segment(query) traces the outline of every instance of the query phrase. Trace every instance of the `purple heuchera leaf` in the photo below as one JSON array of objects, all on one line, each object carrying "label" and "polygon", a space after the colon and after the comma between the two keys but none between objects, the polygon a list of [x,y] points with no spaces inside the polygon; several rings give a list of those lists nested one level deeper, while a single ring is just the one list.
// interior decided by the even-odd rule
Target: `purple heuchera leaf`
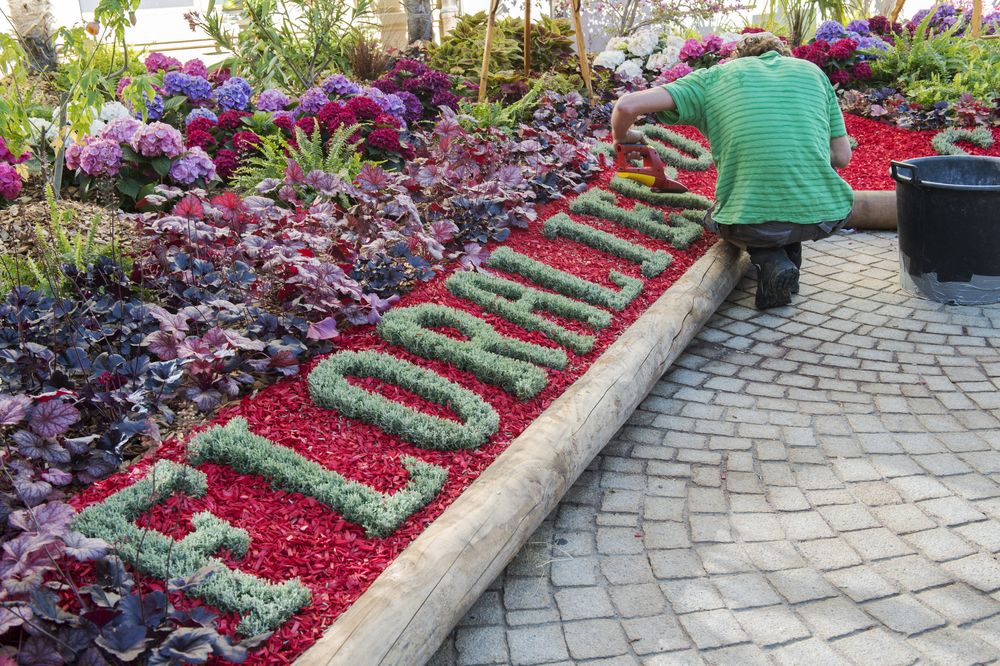
[{"label": "purple heuchera leaf", "polygon": [[51,468],[41,474],[41,478],[45,481],[55,486],[61,486],[69,484],[72,480],[72,475],[69,473],[57,468]]},{"label": "purple heuchera leaf", "polygon": [[39,532],[44,534],[59,535],[66,531],[70,522],[76,516],[76,511],[70,506],[62,502],[52,501],[31,510],[21,510],[12,514],[10,518],[10,524],[19,529],[30,532]]},{"label": "purple heuchera leaf", "polygon": [[191,388],[186,391],[186,397],[195,403],[195,404],[200,411],[208,411],[219,405],[222,400],[222,395],[219,391],[212,389],[205,390],[203,391],[197,388]]},{"label": "purple heuchera leaf", "polygon": [[185,338],[182,333],[180,337],[175,333],[164,330],[161,330],[148,334],[142,343],[149,348],[150,353],[154,354],[161,360],[171,360],[178,358],[178,344]]},{"label": "purple heuchera leaf", "polygon": [[56,647],[56,643],[46,636],[39,635],[28,638],[21,646],[17,654],[18,664],[36,666],[62,666],[64,662]]},{"label": "purple heuchera leaf", "polygon": [[78,561],[92,561],[101,558],[107,553],[109,546],[106,542],[100,539],[84,537],[84,535],[74,531],[69,531],[62,539],[65,545],[65,552]]},{"label": "purple heuchera leaf", "polygon": [[29,605],[22,605],[17,608],[16,612],[6,607],[0,606],[0,637],[9,630],[18,626],[31,619],[32,615]]},{"label": "purple heuchera leaf", "polygon": [[340,334],[337,328],[337,323],[335,317],[328,317],[319,322],[310,323],[308,330],[307,337],[314,340],[325,340],[338,337]]},{"label": "purple heuchera leaf", "polygon": [[490,257],[490,252],[486,250],[484,246],[479,245],[475,243],[466,243],[463,249],[465,254],[461,258],[460,263],[465,270],[478,270],[482,265]]},{"label": "purple heuchera leaf", "polygon": [[387,187],[391,181],[388,173],[379,167],[370,163],[366,163],[361,169],[354,180],[362,191],[370,193],[375,193]]},{"label": "purple heuchera leaf", "polygon": [[27,409],[31,404],[31,399],[23,395],[18,395],[14,396],[6,394],[0,394],[0,426],[15,425],[25,418]]},{"label": "purple heuchera leaf", "polygon": [[53,399],[36,404],[33,408],[29,422],[32,431],[43,437],[56,437],[64,433],[75,423],[80,419],[80,413],[76,408],[60,399]]},{"label": "purple heuchera leaf", "polygon": [[52,491],[52,485],[44,481],[35,481],[27,477],[20,477],[14,479],[14,485],[15,489],[27,505],[32,506],[38,504],[46,499]]},{"label": "purple heuchera leaf", "polygon": [[25,431],[18,431],[18,435],[25,434],[16,440],[19,444],[18,449],[21,454],[29,458],[54,463],[69,463],[71,457],[69,452],[53,439],[49,438],[43,439]]}]

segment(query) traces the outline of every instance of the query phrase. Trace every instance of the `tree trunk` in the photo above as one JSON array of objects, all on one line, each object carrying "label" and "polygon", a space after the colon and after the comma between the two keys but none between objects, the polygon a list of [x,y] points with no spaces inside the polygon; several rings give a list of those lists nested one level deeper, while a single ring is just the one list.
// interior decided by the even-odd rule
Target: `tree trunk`
[{"label": "tree trunk", "polygon": [[10,19],[17,37],[28,56],[31,67],[38,71],[54,70],[56,66],[56,51],[53,36],[53,19],[50,0],[9,0]]},{"label": "tree trunk", "polygon": [[432,9],[430,0],[402,0],[407,16],[408,38],[409,43],[420,41],[433,41],[433,30]]}]

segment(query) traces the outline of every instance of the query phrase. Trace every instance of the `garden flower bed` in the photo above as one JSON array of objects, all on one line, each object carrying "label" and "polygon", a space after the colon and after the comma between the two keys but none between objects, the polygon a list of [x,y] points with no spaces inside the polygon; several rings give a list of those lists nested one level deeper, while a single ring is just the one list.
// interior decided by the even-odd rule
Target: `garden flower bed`
[{"label": "garden flower bed", "polygon": [[[615,217],[614,199],[595,199],[597,191],[611,192],[606,172],[581,196],[544,205],[530,228],[514,231],[485,264],[512,281],[497,283],[485,273],[447,271],[402,298],[385,316],[380,327],[354,326],[338,338],[335,355],[308,363],[298,378],[280,382],[219,413],[212,425],[238,429],[245,424],[254,435],[291,450],[335,475],[370,487],[363,493],[398,493],[403,487],[414,492],[395,515],[376,515],[368,498],[350,507],[339,498],[321,500],[286,491],[301,482],[247,460],[232,458],[251,446],[271,446],[244,434],[202,460],[207,492],[177,493],[143,513],[137,524],[180,540],[191,533],[191,516],[204,510],[249,533],[249,548],[242,559],[225,550],[219,559],[227,566],[276,582],[297,578],[303,587],[290,591],[283,607],[295,614],[270,621],[254,618],[242,627],[244,632],[277,631],[251,658],[252,663],[283,663],[306,648],[533,420],[577,379],[625,329],[713,244],[696,223],[680,211],[705,209],[709,200],[697,194],[676,198],[671,225],[650,226],[654,208],[632,208],[632,217],[646,221],[645,231],[673,239],[667,243],[611,220],[575,212],[579,210]],[[150,474],[152,459],[90,487],[72,502],[85,511],[76,527],[89,535],[110,538],[93,509]],[[156,461],[190,462],[190,441],[171,440],[156,451]],[[392,402],[365,409],[359,388],[375,391]],[[248,615],[244,612],[225,615],[219,628],[233,632]],[[397,365],[350,356],[352,351],[387,354]],[[340,358],[348,376],[373,375],[342,382],[328,364]],[[226,440],[225,431],[210,428],[192,441]],[[548,310],[550,318],[539,318],[530,307],[514,305],[524,295],[536,310]],[[449,339],[466,346],[475,341],[476,350],[447,352]],[[412,414],[390,415],[404,405],[437,419]],[[423,315],[415,319],[394,318],[407,311]],[[437,395],[427,387],[444,380],[455,383],[439,386]],[[711,193],[710,181],[695,189]],[[449,402],[457,416],[437,402]],[[300,610],[306,588],[310,599]],[[628,207],[645,205],[623,199]],[[457,320],[455,311],[469,313]]]}]

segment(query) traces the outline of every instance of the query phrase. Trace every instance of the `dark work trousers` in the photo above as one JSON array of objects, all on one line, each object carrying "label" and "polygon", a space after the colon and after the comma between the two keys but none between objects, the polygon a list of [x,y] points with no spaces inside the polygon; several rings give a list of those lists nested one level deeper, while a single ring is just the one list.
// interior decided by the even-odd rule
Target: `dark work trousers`
[{"label": "dark work trousers", "polygon": [[742,248],[774,248],[783,247],[804,241],[812,241],[824,239],[844,227],[848,218],[836,221],[806,224],[772,221],[756,224],[717,224],[708,210],[702,223],[707,230],[717,234],[723,239]]}]

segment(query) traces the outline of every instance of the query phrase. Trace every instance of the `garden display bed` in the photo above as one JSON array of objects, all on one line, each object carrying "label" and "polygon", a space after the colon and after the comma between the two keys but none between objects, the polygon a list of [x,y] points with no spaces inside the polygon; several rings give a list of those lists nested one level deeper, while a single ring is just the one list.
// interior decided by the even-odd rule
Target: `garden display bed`
[{"label": "garden display bed", "polygon": [[[219,572],[189,593],[225,612],[219,630],[247,635],[275,632],[248,663],[288,663],[320,638],[327,627],[510,446],[511,462],[479,484],[470,517],[494,516],[499,537],[476,528],[475,541],[491,548],[485,573],[464,566],[457,606],[448,607],[448,621],[437,617],[444,605],[424,610],[422,648],[387,634],[379,619],[361,622],[380,647],[397,649],[391,660],[418,660],[501,569],[727,293],[744,268],[736,254],[703,234],[697,220],[708,206],[713,181],[683,172],[695,192],[685,195],[656,195],[613,179],[609,169],[584,193],[540,207],[538,220],[492,249],[486,272],[451,271],[413,290],[385,315],[379,326],[356,327],[342,334],[331,356],[312,360],[298,377],[276,384],[221,411],[209,427],[187,439],[166,441],[148,460],[88,488],[73,501],[81,511],[74,528],[118,543],[121,556],[154,580],[186,575],[208,564]],[[464,528],[460,511],[432,556],[424,552],[406,559],[408,585],[434,574],[444,554],[463,555],[449,535]],[[687,155],[673,154],[675,163],[706,170],[711,160],[701,144],[674,137]],[[383,605],[405,610],[416,600],[391,583],[394,593],[382,595]],[[350,648],[372,662],[377,646],[367,640]],[[696,276],[663,296],[707,252]],[[648,200],[642,203],[617,193],[616,188]],[[495,493],[507,484],[513,494]]]},{"label": "garden display bed", "polygon": [[[118,543],[121,555],[153,580],[188,575],[208,564],[219,572],[190,594],[225,612],[219,630],[246,635],[274,632],[247,662],[257,664],[301,663],[416,663],[431,655],[447,632],[510,559],[727,294],[746,267],[745,257],[702,233],[697,221],[709,205],[716,177],[699,133],[682,127],[661,149],[693,192],[686,195],[658,195],[604,173],[585,192],[540,207],[538,219],[492,250],[485,272],[449,271],[404,296],[377,325],[351,328],[338,338],[334,353],[306,364],[300,376],[277,383],[221,411],[207,428],[186,439],[167,441],[147,460],[82,492],[72,503],[81,511],[74,528]],[[887,161],[930,154],[934,132],[910,132],[849,115],[846,125],[860,145],[845,178],[857,189],[891,189]],[[997,142],[990,150],[968,148],[972,154],[999,154]]]}]

